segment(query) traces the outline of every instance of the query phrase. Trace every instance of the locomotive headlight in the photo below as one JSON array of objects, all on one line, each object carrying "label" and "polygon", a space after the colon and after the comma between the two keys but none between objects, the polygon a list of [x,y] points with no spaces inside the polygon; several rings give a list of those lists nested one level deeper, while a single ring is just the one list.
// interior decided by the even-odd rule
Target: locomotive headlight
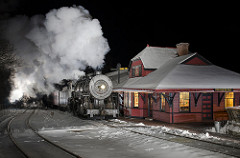
[{"label": "locomotive headlight", "polygon": [[103,83],[100,88],[101,88],[103,91],[106,87]]},{"label": "locomotive headlight", "polygon": [[113,87],[111,79],[104,75],[98,75],[94,76],[91,80],[89,84],[89,88],[90,92],[96,99],[100,99],[101,100],[106,98],[111,95]]},{"label": "locomotive headlight", "polygon": [[108,89],[109,88],[106,82],[102,80],[98,80],[100,81],[97,81],[95,85],[97,93],[101,94],[105,93]]}]

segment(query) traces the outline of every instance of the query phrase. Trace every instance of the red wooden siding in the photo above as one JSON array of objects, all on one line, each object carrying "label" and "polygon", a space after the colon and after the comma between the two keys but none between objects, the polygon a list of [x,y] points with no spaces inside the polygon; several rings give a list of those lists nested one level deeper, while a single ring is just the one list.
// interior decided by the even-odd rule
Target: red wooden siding
[{"label": "red wooden siding", "polygon": [[129,75],[130,78],[134,77],[132,75],[132,68],[135,66],[141,65],[142,72],[142,76],[146,76],[150,73],[154,71],[155,70],[149,70],[144,68],[142,61],[140,59],[138,60],[132,61],[130,68]]},{"label": "red wooden siding", "polygon": [[203,93],[202,96],[202,119],[205,120],[212,120],[213,118],[213,97],[212,95],[214,94],[210,93]]},{"label": "red wooden siding", "polygon": [[[187,112],[183,113],[179,111],[179,93],[176,93],[173,103],[174,107],[174,123],[198,122],[200,122],[204,121],[204,112],[209,112],[210,115],[212,115],[209,120],[215,121],[214,116],[214,115],[219,114],[219,112],[221,117],[217,117],[218,121],[227,119],[229,118],[222,114],[226,113],[225,108],[225,100],[223,95],[223,97],[218,107],[218,92],[214,92],[213,94],[212,92],[212,97],[210,96],[203,96],[204,93],[201,93],[197,103],[197,105],[195,105],[195,100],[192,92],[191,94],[190,101],[190,112]],[[166,111],[161,113],[160,108],[160,99],[158,98],[157,102],[153,107],[153,119],[165,122],[172,123],[172,113],[171,109],[167,103],[166,104]],[[240,95],[239,91],[238,93],[234,92],[235,98],[235,106],[237,106],[237,102],[239,105],[240,99]],[[209,104],[204,106],[211,106],[210,109],[205,109],[203,108],[204,104]],[[198,97],[199,93],[193,93]],[[220,93],[220,97],[222,94],[224,93]],[[206,110],[210,110],[211,111],[206,111]],[[208,99],[206,100],[203,99]]]},{"label": "red wooden siding", "polygon": [[157,93],[157,100],[156,104],[154,101],[153,108],[153,117],[156,121],[157,120],[165,122],[170,122],[170,110],[169,105],[166,101],[165,109],[164,113],[163,111],[160,111],[160,95],[161,94]]},{"label": "red wooden siding", "polygon": [[[225,108],[225,97],[223,92],[211,92],[209,96],[204,93],[200,92],[194,93],[190,93],[190,111],[188,112],[180,112],[179,103],[179,92],[172,92],[172,94],[176,93],[176,94],[173,101],[173,107],[174,111],[173,118],[173,122],[172,121],[172,109],[166,101],[165,110],[166,111],[160,111],[160,95],[159,93],[155,93],[152,95],[156,98],[156,102],[154,101],[153,100],[152,115],[153,120],[157,120],[169,123],[181,123],[194,122],[212,121],[217,120],[217,121],[226,120],[228,119]],[[144,118],[148,117],[148,94],[146,93],[141,93],[144,98],[145,98],[145,103],[143,100],[141,96],[139,94],[139,101],[138,99],[139,105],[138,109],[133,107],[134,102],[132,100],[132,104],[131,107],[125,108],[124,113],[125,111],[125,116]],[[234,92],[234,96],[235,106],[238,106],[240,101],[240,92]],[[195,104],[195,100],[193,94],[196,96],[200,95],[198,101],[196,106]],[[219,99],[218,97],[223,95],[223,97],[220,103],[218,103]],[[204,118],[207,118],[206,113],[210,114],[211,116],[210,118],[206,119]],[[164,94],[168,95],[171,93],[167,92]],[[132,96],[134,96],[132,92]],[[134,99],[133,97],[131,98]],[[214,117],[217,116],[219,117]]]},{"label": "red wooden siding", "polygon": [[196,56],[197,57],[194,57],[184,63],[184,64],[191,65],[210,65],[208,63]]},{"label": "red wooden siding", "polygon": [[[217,92],[213,93],[213,120],[215,121],[228,120],[228,116],[226,111],[225,108],[225,93],[221,92]],[[223,96],[221,101],[219,103],[219,97],[220,97]]]},{"label": "red wooden siding", "polygon": [[131,93],[131,107],[124,107],[124,115],[126,116],[135,117],[142,118],[146,118],[148,115],[148,99],[147,94],[141,93],[145,99],[145,104],[141,96],[140,95],[139,93],[138,97],[139,95],[138,100],[138,107],[134,107],[134,93]]},{"label": "red wooden siding", "polygon": [[240,92],[238,93],[235,92],[234,95],[235,93],[235,106],[240,106]]}]

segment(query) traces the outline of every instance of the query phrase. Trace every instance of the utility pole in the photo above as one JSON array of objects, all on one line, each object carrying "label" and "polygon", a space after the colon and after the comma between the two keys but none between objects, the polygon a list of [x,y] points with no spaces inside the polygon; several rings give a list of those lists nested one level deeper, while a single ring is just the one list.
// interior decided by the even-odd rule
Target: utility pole
[{"label": "utility pole", "polygon": [[118,77],[118,85],[120,82],[120,72],[121,64],[119,62],[117,65]]}]

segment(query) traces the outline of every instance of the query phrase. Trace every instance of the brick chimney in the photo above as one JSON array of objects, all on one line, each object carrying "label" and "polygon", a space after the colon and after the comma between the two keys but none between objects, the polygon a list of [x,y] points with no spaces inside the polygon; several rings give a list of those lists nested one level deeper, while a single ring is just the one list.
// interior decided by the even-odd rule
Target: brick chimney
[{"label": "brick chimney", "polygon": [[189,50],[188,51],[189,45],[189,43],[180,43],[176,45],[177,49],[177,52],[179,56],[185,55],[188,54]]}]

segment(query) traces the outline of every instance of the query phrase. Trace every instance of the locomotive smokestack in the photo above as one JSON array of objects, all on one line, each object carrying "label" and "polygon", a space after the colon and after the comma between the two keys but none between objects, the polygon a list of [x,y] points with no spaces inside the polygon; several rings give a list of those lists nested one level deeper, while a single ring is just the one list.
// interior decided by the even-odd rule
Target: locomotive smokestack
[{"label": "locomotive smokestack", "polygon": [[96,69],[95,74],[98,75],[102,74],[102,71],[101,70],[97,70]]}]

